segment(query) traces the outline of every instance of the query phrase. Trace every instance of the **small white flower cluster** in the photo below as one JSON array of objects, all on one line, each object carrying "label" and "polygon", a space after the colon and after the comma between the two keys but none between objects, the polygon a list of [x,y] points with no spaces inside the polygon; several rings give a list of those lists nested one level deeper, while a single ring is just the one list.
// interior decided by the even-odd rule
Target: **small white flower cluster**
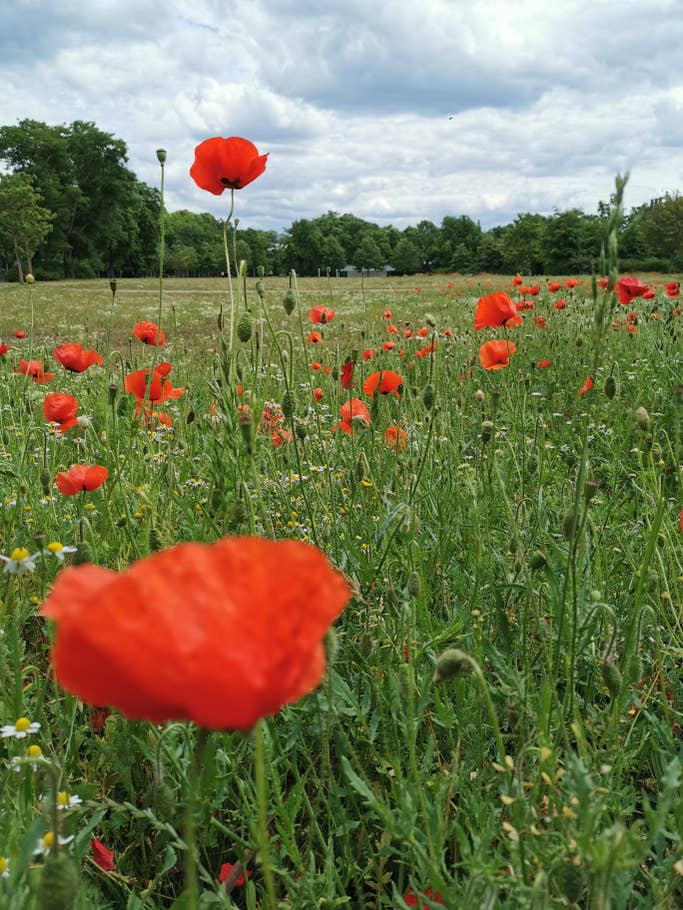
[{"label": "small white flower cluster", "polygon": [[43,549],[32,554],[26,547],[16,547],[8,557],[0,553],[0,558],[5,564],[3,574],[21,575],[33,573],[36,569],[36,561],[41,558],[46,559],[53,556],[59,563],[63,563],[65,556],[77,552],[77,547],[63,545],[59,542],[53,540]]}]

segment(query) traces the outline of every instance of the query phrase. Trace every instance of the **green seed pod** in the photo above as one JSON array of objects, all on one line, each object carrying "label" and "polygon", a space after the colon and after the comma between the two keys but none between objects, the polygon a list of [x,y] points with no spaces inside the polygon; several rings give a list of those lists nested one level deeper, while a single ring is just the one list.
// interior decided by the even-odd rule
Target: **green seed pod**
[{"label": "green seed pod", "polygon": [[264,286],[263,282],[259,280],[255,284],[255,288],[258,295],[262,301],[264,297]]},{"label": "green seed pod", "polygon": [[128,409],[128,402],[126,397],[121,396],[116,404],[116,412],[118,416],[124,416]]},{"label": "green seed pod", "polygon": [[295,432],[298,439],[302,441],[305,440],[308,434],[307,427],[303,424],[300,423],[295,426]]},{"label": "green seed pod", "polygon": [[412,571],[408,577],[407,586],[407,590],[409,595],[416,598],[419,597],[422,589],[421,577],[417,571]]},{"label": "green seed pod", "polygon": [[617,698],[621,692],[623,681],[621,673],[614,663],[608,660],[603,661],[601,670],[603,681],[609,693],[612,698]]},{"label": "green seed pod", "polygon": [[256,269],[256,273],[258,278],[263,278],[265,275],[265,266],[261,265],[258,265]]},{"label": "green seed pod", "polygon": [[624,669],[626,677],[629,683],[636,684],[643,678],[643,670],[642,661],[639,653],[637,651],[632,653],[626,660]]},{"label": "green seed pod", "polygon": [[438,683],[447,681],[460,675],[463,675],[471,670],[471,663],[468,655],[464,652],[458,649],[451,648],[443,652],[437,659],[433,678],[433,682]]},{"label": "green seed pod", "polygon": [[517,552],[518,546],[517,539],[513,534],[508,540],[508,551],[513,555]]},{"label": "green seed pod", "polygon": [[296,296],[294,291],[290,287],[285,293],[283,299],[283,306],[287,315],[291,315],[296,306]]},{"label": "green seed pod", "polygon": [[46,497],[50,492],[52,484],[52,479],[49,471],[45,468],[40,471],[40,481],[42,492]]},{"label": "green seed pod", "polygon": [[224,325],[224,319],[222,309],[221,309],[218,314],[217,319],[217,326],[218,330],[222,332]]},{"label": "green seed pod", "polygon": [[118,393],[118,388],[117,384],[112,382],[108,386],[108,399],[110,404],[113,405],[116,401]]},{"label": "green seed pod", "polygon": [[290,420],[295,412],[296,406],[296,399],[294,394],[291,390],[287,390],[283,395],[281,407],[282,413],[286,420]]},{"label": "green seed pod", "polygon": [[570,862],[563,867],[560,878],[560,890],[570,905],[579,901],[584,891],[585,886],[582,872],[579,866]]},{"label": "green seed pod", "polygon": [[563,515],[562,522],[562,532],[565,539],[569,540],[571,537],[573,521],[573,511],[570,510]]},{"label": "green seed pod", "polygon": [[48,859],[42,871],[38,888],[38,910],[70,910],[73,906],[77,896],[79,884],[78,868],[72,858],[62,851],[57,857]]},{"label": "green seed pod", "polygon": [[77,544],[77,551],[73,554],[72,561],[72,565],[79,565],[94,562],[94,556],[92,548],[88,541],[83,541]]},{"label": "green seed pod", "polygon": [[117,289],[117,279],[113,277],[110,281],[110,287],[112,295],[113,296],[115,296]]},{"label": "green seed pod", "polygon": [[339,370],[337,366],[335,365],[332,369],[332,374],[331,372],[332,380],[335,381],[339,381]]},{"label": "green seed pod", "polygon": [[613,375],[609,375],[605,381],[604,388],[604,392],[606,397],[611,400],[615,397],[617,390],[616,380]]},{"label": "green seed pod", "polygon": [[423,391],[422,398],[423,404],[426,410],[430,412],[433,407],[435,398],[435,390],[433,384],[427,384]]},{"label": "green seed pod", "polygon": [[192,410],[190,410],[187,415],[186,418],[186,424],[190,424],[194,421],[195,417],[195,412]]},{"label": "green seed pod", "polygon": [[252,336],[253,326],[251,317],[249,313],[245,311],[243,311],[238,322],[237,329],[237,335],[240,341],[244,343],[248,342]]},{"label": "green seed pod", "polygon": [[163,166],[165,164],[167,157],[167,152],[164,148],[160,148],[156,150],[157,159],[159,163]]},{"label": "green seed pod", "polygon": [[541,550],[536,550],[531,556],[529,560],[529,566],[533,572],[540,569],[547,565],[547,555]]}]

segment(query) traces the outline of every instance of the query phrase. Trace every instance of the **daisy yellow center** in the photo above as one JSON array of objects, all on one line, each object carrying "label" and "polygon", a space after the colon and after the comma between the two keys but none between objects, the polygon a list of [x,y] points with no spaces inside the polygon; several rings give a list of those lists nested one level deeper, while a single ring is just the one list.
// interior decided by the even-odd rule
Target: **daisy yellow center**
[{"label": "daisy yellow center", "polygon": [[30,720],[25,717],[20,717],[15,724],[15,730],[18,732],[23,732],[27,731],[30,725]]},{"label": "daisy yellow center", "polygon": [[60,806],[67,806],[69,803],[69,796],[67,791],[59,791],[57,795],[57,804]]},{"label": "daisy yellow center", "polygon": [[28,756],[32,758],[39,758],[42,754],[42,750],[39,746],[35,745],[31,745],[28,750]]},{"label": "daisy yellow center", "polygon": [[44,836],[42,840],[42,844],[43,848],[47,849],[53,846],[55,837],[53,832],[47,832]]},{"label": "daisy yellow center", "polygon": [[47,550],[51,553],[55,554],[60,552],[63,550],[63,546],[60,542],[54,541],[47,544]]},{"label": "daisy yellow center", "polygon": [[23,547],[18,547],[13,549],[10,557],[13,561],[20,562],[27,558],[29,555],[29,550]]},{"label": "daisy yellow center", "polygon": [[4,874],[7,870],[8,863],[6,858],[2,856],[0,856],[0,875]]}]

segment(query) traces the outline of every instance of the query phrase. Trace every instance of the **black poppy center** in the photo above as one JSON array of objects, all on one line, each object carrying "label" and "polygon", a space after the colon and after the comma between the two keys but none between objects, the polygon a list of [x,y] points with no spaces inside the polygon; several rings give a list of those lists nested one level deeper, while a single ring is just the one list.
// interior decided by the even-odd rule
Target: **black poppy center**
[{"label": "black poppy center", "polygon": [[230,178],[224,177],[220,179],[221,183],[227,187],[235,189],[239,189],[241,182],[240,178]]}]

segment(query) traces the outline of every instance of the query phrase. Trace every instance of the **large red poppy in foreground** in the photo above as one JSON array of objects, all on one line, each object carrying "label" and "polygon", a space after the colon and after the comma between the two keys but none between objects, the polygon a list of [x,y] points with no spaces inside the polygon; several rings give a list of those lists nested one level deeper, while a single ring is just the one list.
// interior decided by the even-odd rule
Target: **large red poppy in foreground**
[{"label": "large red poppy in foreground", "polygon": [[199,187],[216,195],[222,194],[226,188],[240,189],[249,184],[264,172],[268,155],[259,155],[255,145],[248,140],[238,137],[223,138],[215,137],[201,142],[195,149],[195,160],[190,170],[191,177]]},{"label": "large red poppy in foreground", "polygon": [[72,372],[83,372],[94,364],[103,365],[103,358],[94,350],[85,350],[80,343],[64,343],[57,346],[54,350],[54,356],[66,369]]},{"label": "large red poppy in foreground", "polygon": [[320,682],[325,668],[324,635],[350,599],[349,585],[317,548],[295,541],[272,542],[255,537],[225,538],[213,544],[183,543],[140,560],[121,573],[90,564],[62,569],[41,613],[57,623],[52,660],[59,685],[91,705],[112,705],[131,718],[161,723],[171,720],[189,720],[210,729],[245,729],[313,690]]}]

